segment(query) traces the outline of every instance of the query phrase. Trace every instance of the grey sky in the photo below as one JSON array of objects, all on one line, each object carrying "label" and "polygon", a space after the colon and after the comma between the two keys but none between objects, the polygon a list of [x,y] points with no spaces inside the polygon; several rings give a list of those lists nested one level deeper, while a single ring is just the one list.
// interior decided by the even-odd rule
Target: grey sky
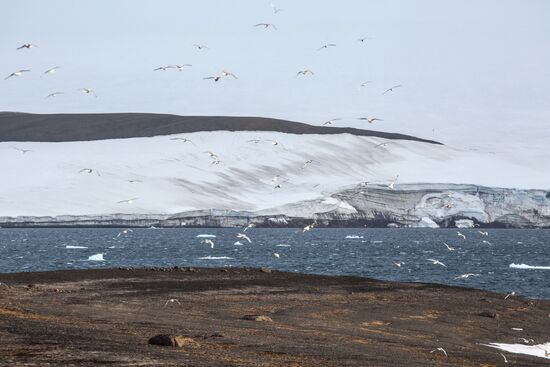
[{"label": "grey sky", "polygon": [[[144,1],[29,1],[2,1],[0,17],[0,71],[2,79],[15,70],[27,68],[33,71],[21,77],[0,81],[0,110],[31,112],[152,112],[191,115],[251,115],[282,118],[317,124],[335,117],[347,118],[340,125],[407,133],[455,144],[468,139],[470,144],[491,146],[498,142],[544,147],[550,140],[550,1],[512,1],[364,1],[273,1],[283,11],[274,15],[269,1],[250,0]],[[223,80],[218,83],[201,78],[219,73],[223,68],[239,75],[239,80]],[[159,65],[191,63],[193,67],[184,71],[152,71]],[[355,120],[360,116],[375,116],[385,120],[372,125]],[[259,22],[275,23],[279,30],[253,28]],[[99,97],[80,94],[75,90],[84,87],[95,89]],[[296,77],[296,71],[308,68],[317,74],[311,77]],[[39,48],[15,51],[16,47],[28,42],[38,44]],[[63,67],[55,74],[39,77],[46,69],[59,65]],[[381,96],[384,90],[395,84],[403,84],[402,88]],[[207,44],[211,50],[197,51],[193,43]],[[335,43],[338,47],[316,51],[324,43]],[[66,93],[55,98],[44,99],[46,95],[58,91]],[[365,88],[358,88],[365,79],[373,81]],[[363,44],[356,41],[360,37],[373,37]]]}]

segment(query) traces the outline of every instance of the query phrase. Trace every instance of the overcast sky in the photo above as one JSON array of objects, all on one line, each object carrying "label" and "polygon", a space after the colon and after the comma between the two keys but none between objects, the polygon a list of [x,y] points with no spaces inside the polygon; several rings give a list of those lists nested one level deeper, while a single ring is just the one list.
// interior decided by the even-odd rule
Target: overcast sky
[{"label": "overcast sky", "polygon": [[[491,150],[496,143],[543,147],[550,142],[550,1],[541,0],[379,1],[354,0],[344,1],[274,1],[281,12],[274,14],[269,1],[253,0],[135,1],[3,0],[0,16],[0,71],[4,77],[19,69],[31,69],[31,73],[0,81],[0,110],[30,112],[150,112],[190,115],[237,115],[275,117],[317,124],[336,117],[345,118],[334,126],[351,126],[406,133],[456,144],[465,141]],[[236,73],[238,80],[226,78],[217,83],[202,77],[219,74],[222,69]],[[158,66],[185,63],[194,65],[184,71],[152,71]],[[361,116],[378,117],[385,120],[372,125],[355,119]],[[275,23],[277,30],[252,27],[259,22]],[[313,69],[315,76],[297,77],[296,72],[303,69]],[[95,89],[98,98],[77,92],[82,87]],[[40,77],[44,71],[55,66],[63,67],[56,73]],[[38,48],[16,50],[22,43],[35,43]],[[384,95],[383,91],[396,83],[404,86]],[[47,94],[58,91],[66,93],[55,98],[44,99]],[[211,49],[198,51],[193,43],[207,44]],[[336,43],[336,47],[317,51],[324,43]],[[366,88],[359,88],[365,80],[373,81]],[[371,37],[363,43],[356,41],[361,37]]]}]

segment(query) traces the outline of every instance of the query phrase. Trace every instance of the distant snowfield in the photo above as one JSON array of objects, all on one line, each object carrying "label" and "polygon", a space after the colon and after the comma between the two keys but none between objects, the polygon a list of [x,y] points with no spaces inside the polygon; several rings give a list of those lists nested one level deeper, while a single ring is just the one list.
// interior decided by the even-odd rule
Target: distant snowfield
[{"label": "distant snowfield", "polygon": [[[375,146],[388,140],[347,134],[327,135],[299,135],[269,132],[237,132],[215,131],[152,137],[63,143],[0,142],[0,216],[32,216],[126,214],[168,214],[201,209],[268,210],[301,201],[326,197],[325,205],[334,205],[330,193],[366,181],[383,184],[388,183],[399,174],[396,187],[401,183],[467,183],[495,187],[534,188],[545,189],[550,181],[549,152],[535,152],[529,160],[517,159],[512,146],[494,154],[411,141],[393,140],[386,146]],[[214,152],[222,162],[218,165],[211,165],[212,160],[206,151]],[[194,143],[170,139],[186,137]],[[92,173],[78,172],[85,168],[94,169]],[[32,150],[24,154],[15,148]],[[282,182],[282,187],[275,190],[274,185]],[[276,174],[284,177],[272,182]],[[246,141],[259,138],[259,143]],[[315,161],[304,167],[306,160]],[[274,146],[272,139],[280,143]]]}]

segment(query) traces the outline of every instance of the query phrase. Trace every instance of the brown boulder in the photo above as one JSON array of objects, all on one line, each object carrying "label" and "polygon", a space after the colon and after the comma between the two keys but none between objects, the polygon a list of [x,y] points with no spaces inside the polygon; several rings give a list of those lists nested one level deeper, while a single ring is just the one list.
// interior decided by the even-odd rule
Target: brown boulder
[{"label": "brown boulder", "polygon": [[242,319],[247,320],[255,321],[260,322],[273,322],[273,321],[269,316],[263,315],[246,315],[242,317]]},{"label": "brown boulder", "polygon": [[148,341],[148,344],[164,346],[178,347],[179,348],[183,347],[186,345],[193,344],[195,343],[193,339],[185,337],[178,335],[163,334],[159,334],[150,338]]}]

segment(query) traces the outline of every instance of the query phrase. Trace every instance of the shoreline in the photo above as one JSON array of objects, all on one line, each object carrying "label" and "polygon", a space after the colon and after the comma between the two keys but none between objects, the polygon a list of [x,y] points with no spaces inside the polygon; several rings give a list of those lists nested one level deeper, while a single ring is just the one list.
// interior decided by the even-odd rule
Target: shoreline
[{"label": "shoreline", "polygon": [[[158,268],[78,270],[0,274],[0,337],[5,341],[0,347],[0,365],[37,365],[47,363],[79,365],[123,364],[130,365],[257,366],[437,366],[504,366],[500,351],[480,344],[497,343],[522,343],[520,338],[533,339],[534,344],[547,343],[550,301],[527,299],[474,289],[435,284],[390,282],[350,276],[328,276],[281,272],[267,269],[241,268],[175,268]],[[148,345],[148,339],[158,334],[181,335],[185,341],[182,348]],[[548,362],[543,358],[504,352],[509,362],[524,366],[543,366]],[[431,350],[444,347],[448,356]]]}]

